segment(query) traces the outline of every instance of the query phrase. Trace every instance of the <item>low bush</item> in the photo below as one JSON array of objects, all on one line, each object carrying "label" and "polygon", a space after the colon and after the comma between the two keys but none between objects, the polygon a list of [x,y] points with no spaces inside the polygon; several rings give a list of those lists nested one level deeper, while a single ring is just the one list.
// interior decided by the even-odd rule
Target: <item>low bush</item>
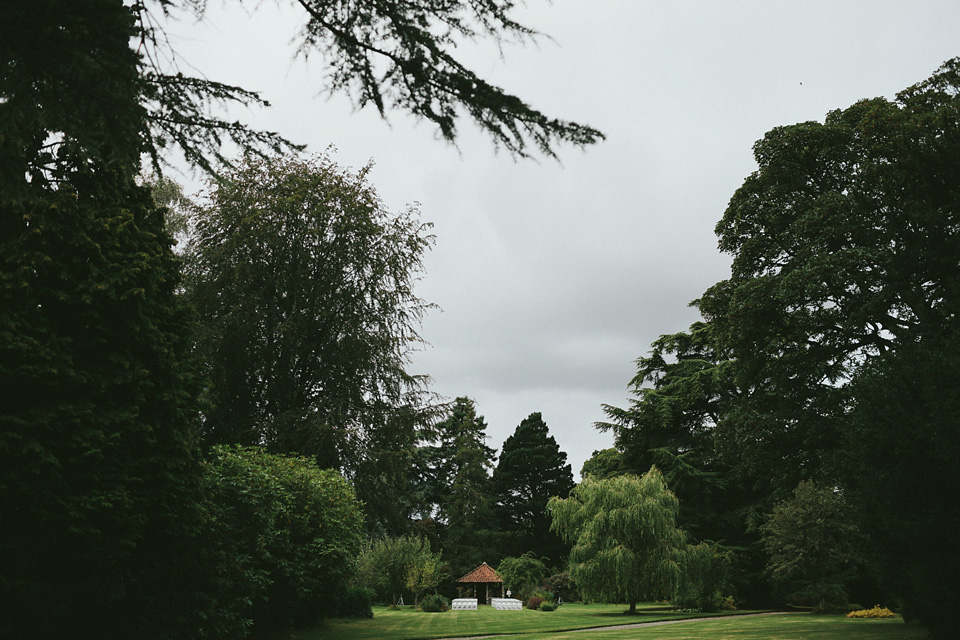
[{"label": "low bush", "polygon": [[423,612],[443,612],[449,610],[449,601],[444,596],[437,594],[432,594],[424,597],[420,602],[420,607]]},{"label": "low bush", "polygon": [[539,606],[539,610],[548,612],[555,611],[557,607],[553,602],[543,601]]},{"label": "low bush", "polygon": [[847,615],[848,618],[891,618],[896,616],[890,609],[877,605],[871,609],[863,609],[854,611],[850,611]]},{"label": "low bush", "polygon": [[538,610],[544,601],[542,597],[536,596],[531,596],[527,602],[527,608],[531,610]]},{"label": "low bush", "polygon": [[339,593],[336,598],[335,607],[333,616],[341,618],[368,619],[374,618],[371,605],[375,596],[375,591],[367,588],[355,586],[349,586]]}]

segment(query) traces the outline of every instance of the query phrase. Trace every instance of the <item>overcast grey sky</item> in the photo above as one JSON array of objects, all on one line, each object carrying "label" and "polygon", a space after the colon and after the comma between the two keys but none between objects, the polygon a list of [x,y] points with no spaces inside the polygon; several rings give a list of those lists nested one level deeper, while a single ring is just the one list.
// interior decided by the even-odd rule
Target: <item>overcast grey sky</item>
[{"label": "overcast grey sky", "polygon": [[960,1],[750,1],[530,0],[516,12],[516,19],[546,34],[537,45],[495,47],[463,45],[458,53],[475,71],[552,116],[596,126],[608,140],[584,151],[562,148],[559,160],[513,160],[464,120],[457,148],[439,140],[433,127],[396,111],[384,122],[374,110],[355,111],[346,97],[325,98],[321,58],[293,62],[293,38],[304,19],[293,3],[268,4],[249,14],[230,3],[212,3],[203,24],[183,21],[169,25],[169,34],[182,59],[209,78],[260,91],[273,107],[236,116],[257,127],[275,130],[317,152],[334,144],[339,163],[357,168],[375,160],[371,180],[392,211],[419,201],[422,220],[433,222],[437,239],[417,294],[442,308],[426,317],[421,334],[432,346],[415,357],[410,371],[432,375],[433,390],[451,399],[462,394],[473,398],[488,422],[489,444],[497,449],[526,415],[539,410],[577,473],[593,450],[611,446],[613,438],[591,427],[604,417],[601,404],[626,406],[635,361],[658,335],[683,330],[699,318],[687,304],[727,274],[729,259],[718,252],[713,229],[733,192],[755,168],[751,145],[772,127],[823,118],[827,112],[868,97],[888,96],[929,76],[943,61],[960,54]]}]

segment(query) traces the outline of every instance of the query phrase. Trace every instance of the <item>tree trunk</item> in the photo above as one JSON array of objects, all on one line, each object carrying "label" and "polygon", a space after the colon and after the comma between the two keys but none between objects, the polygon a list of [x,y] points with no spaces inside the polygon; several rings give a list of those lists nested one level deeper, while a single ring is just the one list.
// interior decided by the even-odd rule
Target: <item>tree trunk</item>
[{"label": "tree trunk", "polygon": [[630,614],[636,614],[636,600],[632,600],[629,604],[629,608],[627,612],[625,613]]}]

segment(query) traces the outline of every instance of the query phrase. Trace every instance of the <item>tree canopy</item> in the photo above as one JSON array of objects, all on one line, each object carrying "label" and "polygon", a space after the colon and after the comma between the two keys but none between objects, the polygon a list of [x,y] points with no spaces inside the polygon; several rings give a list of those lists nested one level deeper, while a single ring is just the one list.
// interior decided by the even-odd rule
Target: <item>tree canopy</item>
[{"label": "tree canopy", "polygon": [[188,605],[190,577],[182,562],[198,523],[199,459],[195,444],[197,383],[190,354],[191,322],[176,295],[180,277],[161,209],[155,206],[148,190],[135,184],[145,114],[139,99],[136,51],[129,44],[135,29],[130,11],[119,2],[8,2],[0,26],[0,384],[4,390],[0,402],[0,553],[8,560],[0,580],[0,596],[10,609],[0,622],[2,636],[54,637],[69,625],[80,635],[147,638],[174,632],[179,610]]},{"label": "tree canopy", "polygon": [[[886,576],[887,587],[934,630],[957,592],[956,580],[943,570],[945,550],[925,542],[925,532],[955,529],[956,516],[922,500],[952,483],[948,467],[957,463],[956,451],[932,434],[947,433],[956,393],[941,382],[952,378],[960,287],[960,128],[960,58],[945,63],[932,77],[899,93],[895,99],[871,98],[829,113],[824,120],[774,128],[753,147],[758,168],[734,195],[717,229],[721,249],[733,256],[730,278],[714,285],[695,303],[705,318],[685,332],[660,337],[631,383],[636,398],[627,409],[605,407],[610,421],[597,426],[613,430],[625,468],[639,473],[656,463],[692,510],[681,514],[683,525],[747,551],[747,560],[756,563],[759,547],[751,543],[762,515],[808,479],[849,491],[865,534],[873,543],[873,567]],[[792,551],[775,563],[781,576],[807,555]],[[834,509],[829,517],[839,527],[842,514]]]},{"label": "tree canopy", "polygon": [[951,60],[931,78],[899,93],[894,101],[876,97],[830,113],[824,121],[774,128],[753,149],[759,167],[735,194],[717,228],[721,249],[733,256],[731,277],[711,287],[697,303],[733,362],[732,380],[745,392],[719,424],[723,445],[732,456],[750,460],[759,476],[782,479],[779,487],[792,487],[806,474],[829,473],[840,438],[839,425],[851,402],[849,383],[861,362],[927,336],[955,329],[960,286],[958,202],[960,131],[955,127],[960,115],[960,61]]},{"label": "tree canopy", "polygon": [[[377,495],[394,493],[406,483],[417,430],[426,423],[425,379],[405,372],[409,351],[419,344],[419,320],[427,306],[412,290],[432,238],[412,207],[398,215],[388,211],[367,180],[368,166],[356,173],[338,166],[328,155],[309,160],[290,159],[250,160],[226,173],[210,194],[208,203],[194,211],[194,235],[186,254],[186,297],[196,310],[201,324],[198,347],[211,383],[202,428],[207,443],[263,444],[272,450],[313,456],[321,466],[342,469],[353,474],[369,459],[374,459],[379,471],[357,481],[363,498],[385,507]],[[380,477],[386,481],[367,488],[364,482]]]},{"label": "tree canopy", "polygon": [[818,611],[829,610],[830,606],[843,606],[848,600],[843,586],[854,576],[854,571],[863,559],[860,551],[862,541],[852,519],[850,507],[844,498],[835,488],[818,486],[810,481],[802,481],[795,489],[791,498],[778,502],[761,528],[765,550],[768,556],[767,569],[776,581],[787,584],[787,588],[813,602]]},{"label": "tree canopy", "polygon": [[440,555],[432,552],[429,542],[425,538],[407,535],[394,538],[385,538],[372,541],[365,550],[360,562],[358,575],[361,583],[368,586],[385,590],[389,596],[391,605],[396,605],[404,589],[408,589],[414,593],[414,605],[419,599],[419,594],[428,589],[435,588],[442,578]]},{"label": "tree canopy", "polygon": [[552,528],[573,545],[569,559],[571,578],[576,582],[584,596],[590,599],[611,602],[628,602],[633,613],[639,600],[671,598],[677,591],[683,578],[680,563],[686,547],[686,534],[675,525],[680,504],[668,489],[660,472],[654,467],[642,476],[624,475],[600,480],[588,477],[575,488],[567,499],[551,498],[548,508],[553,519]]}]

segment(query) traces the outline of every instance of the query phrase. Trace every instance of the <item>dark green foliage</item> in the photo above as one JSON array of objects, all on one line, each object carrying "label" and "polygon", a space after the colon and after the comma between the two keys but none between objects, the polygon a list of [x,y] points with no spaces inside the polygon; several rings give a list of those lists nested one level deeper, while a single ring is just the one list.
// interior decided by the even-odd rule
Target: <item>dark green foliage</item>
[{"label": "dark green foliage", "polygon": [[906,344],[952,321],[960,303],[960,248],[958,192],[960,181],[960,101],[957,97],[959,62],[950,61],[929,80],[900,93],[895,101],[875,98],[829,113],[824,123],[810,122],[774,129],[754,146],[759,168],[736,193],[717,228],[721,249],[734,256],[731,277],[708,290],[698,304],[715,331],[716,339],[733,356],[732,377],[744,392],[719,425],[721,447],[732,457],[749,459],[757,478],[770,478],[782,498],[801,478],[833,475],[842,420],[852,401],[849,383],[861,362]]},{"label": "dark green foliage", "polygon": [[516,555],[531,552],[538,556],[546,558],[549,563],[559,566],[569,549],[550,528],[550,519],[546,512],[547,501],[554,496],[566,498],[574,485],[571,468],[553,436],[549,432],[539,413],[532,413],[519,424],[513,434],[506,439],[492,476],[493,491],[497,501],[496,508],[500,529],[504,535],[503,554]]},{"label": "dark green foliage", "polygon": [[451,577],[458,578],[478,566],[495,552],[495,519],[489,473],[495,453],[486,443],[486,424],[482,416],[477,415],[474,401],[460,396],[448,409],[448,416],[436,425],[433,439],[419,450],[420,491],[428,511],[424,516],[436,520],[438,536],[445,560],[450,563]]},{"label": "dark green foliage", "polygon": [[715,447],[716,425],[737,393],[729,377],[730,362],[716,344],[711,325],[700,322],[691,326],[689,331],[662,336],[653,343],[650,356],[638,359],[638,372],[629,385],[634,397],[627,410],[605,405],[604,410],[612,422],[596,424],[598,428],[613,431],[622,466],[633,473],[642,474],[654,465],[662,471],[667,482],[680,500],[681,508],[679,523],[696,539],[724,540],[729,544],[742,544],[747,514],[753,506],[754,495],[740,479],[739,469],[719,458]]},{"label": "dark green foliage", "polygon": [[[436,124],[443,139],[456,140],[458,118],[465,113],[498,144],[519,156],[530,156],[529,145],[552,157],[559,143],[585,146],[604,138],[602,133],[590,127],[551,118],[476,75],[453,57],[452,50],[467,39],[489,39],[499,43],[509,38],[534,40],[537,33],[510,18],[515,2],[507,0],[463,4],[434,0],[416,3],[388,2],[353,3],[318,0],[295,0],[306,16],[297,53],[305,58],[322,57],[326,74],[316,84],[328,93],[347,93],[358,107],[373,105],[384,117],[389,110],[399,109]],[[191,163],[210,172],[229,160],[221,154],[222,143],[228,140],[245,150],[288,151],[297,147],[275,133],[250,130],[245,125],[211,116],[209,105],[269,106],[256,92],[185,74],[175,65],[162,62],[177,59],[161,26],[168,14],[186,11],[202,19],[206,3],[199,0],[155,0],[134,5],[144,62],[141,66],[142,96],[150,126],[144,132],[145,145],[157,163],[160,149],[178,148]],[[251,11],[257,3],[248,2]]]},{"label": "dark green foliage", "polygon": [[336,603],[329,617],[357,619],[373,619],[372,605],[375,594],[372,590],[356,586],[348,586],[335,596]]},{"label": "dark green foliage", "polygon": [[173,295],[180,279],[162,217],[147,191],[134,185],[143,119],[134,53],[128,45],[135,25],[120,1],[80,0],[75,2],[7,3],[0,26],[0,389],[0,558],[0,598],[5,603],[0,635],[15,637],[59,637],[66,627],[83,636],[150,638],[176,632],[189,603],[187,564],[198,520],[196,508],[199,467],[194,451],[194,386],[188,355],[191,324]]},{"label": "dark green foliage", "polygon": [[[734,256],[731,277],[708,290],[698,304],[730,361],[729,374],[740,395],[730,402],[716,428],[718,449],[754,479],[767,495],[780,499],[804,477],[834,485],[844,479],[856,488],[860,481],[850,477],[850,468],[859,468],[867,478],[885,478],[875,486],[894,490],[935,469],[956,468],[960,460],[955,449],[941,444],[952,442],[951,397],[936,369],[950,371],[931,346],[956,333],[960,298],[960,118],[960,60],[950,60],[929,79],[901,92],[893,102],[878,97],[829,114],[824,123],[808,122],[772,130],[754,147],[759,169],[738,189],[717,229],[721,248]],[[901,498],[889,521],[882,508],[864,518],[864,533],[874,540],[890,539],[889,552],[878,547],[889,585],[935,629],[945,603],[956,595],[956,581],[941,571],[944,549],[931,544],[929,530],[907,526],[894,532],[893,522],[918,522],[907,516],[919,503]],[[899,443],[920,441],[900,432],[908,424],[927,424],[940,435],[923,443],[941,456],[939,465],[921,455],[898,456]],[[943,483],[924,484],[915,495],[931,497],[930,512],[942,511]],[[914,554],[911,565],[925,576],[908,578],[893,564],[902,562],[908,547]],[[910,394],[894,381],[902,367],[909,371]],[[952,532],[949,515],[931,528]],[[881,457],[871,443],[878,438],[887,444]],[[871,490],[861,492],[869,503],[883,498]],[[852,414],[857,441],[846,438]]]},{"label": "dark green foliage", "polygon": [[678,607],[685,609],[695,609],[708,612],[718,611],[729,607],[733,586],[731,581],[732,561],[732,553],[711,543],[701,543],[696,545],[689,545],[682,556],[683,579],[676,595],[672,602]]},{"label": "dark green foliage", "polygon": [[194,213],[195,232],[187,253],[187,298],[198,312],[202,328],[198,348],[210,375],[209,408],[204,417],[203,432],[207,443],[263,444],[273,451],[314,456],[321,466],[342,469],[355,478],[361,499],[366,502],[370,521],[391,530],[401,529],[408,505],[402,498],[419,430],[426,424],[425,380],[404,371],[410,349],[420,341],[417,331],[426,304],[414,295],[413,285],[420,272],[422,256],[432,239],[412,208],[397,216],[388,212],[366,178],[369,167],[355,173],[337,166],[328,156],[310,160],[284,159],[248,160],[243,166],[229,171],[212,192],[209,204]]},{"label": "dark green foliage", "polygon": [[540,596],[531,596],[527,599],[526,606],[529,610],[539,610],[541,606],[544,602],[544,599]]},{"label": "dark green foliage", "polygon": [[14,1],[5,4],[0,27],[0,389],[0,598],[4,603],[0,632],[4,637],[61,637],[66,629],[80,637],[149,638],[180,634],[192,608],[190,561],[198,525],[199,460],[195,454],[195,390],[188,351],[192,326],[175,298],[179,266],[171,253],[161,210],[155,207],[148,191],[135,185],[145,119],[135,51],[129,46],[136,29],[130,11],[120,0]]},{"label": "dark green foliage", "polygon": [[[154,208],[149,192],[108,170],[91,172],[80,169],[61,175],[57,190],[32,187],[25,198],[0,201],[0,409],[0,553],[6,559],[0,595],[15,615],[2,616],[0,626],[33,622],[37,637],[60,630],[67,619],[77,630],[103,628],[107,619],[120,636],[161,633],[167,605],[174,605],[182,565],[177,561],[196,522],[192,511],[198,467],[194,452],[193,388],[186,355],[191,325],[173,297],[179,274],[162,227],[162,213]],[[152,619],[149,632],[139,626]]]},{"label": "dark green foliage", "polygon": [[138,166],[144,111],[141,104],[137,54],[129,46],[135,31],[133,16],[120,0],[47,0],[40,2],[13,0],[4,4],[4,18],[0,25],[0,171],[4,198],[13,199],[25,193],[26,189],[62,179],[61,173],[76,168],[78,162],[88,162],[132,175]]},{"label": "dark green foliage", "polygon": [[960,414],[960,344],[955,327],[942,337],[930,337],[916,344],[906,345],[870,363],[859,375],[855,387],[857,402],[851,418],[847,441],[847,485],[862,527],[870,533],[868,552],[883,587],[902,604],[902,611],[907,619],[920,618],[937,638],[950,638],[956,634],[955,604],[960,598],[960,563],[957,552],[960,513],[953,498],[960,490],[957,471],[960,452],[957,421]]},{"label": "dark green foliage", "polygon": [[351,486],[333,470],[320,470],[308,459],[270,455],[259,448],[215,447],[204,477],[207,516],[204,536],[205,564],[198,573],[208,581],[201,586],[209,600],[204,615],[207,633],[217,638],[284,636],[297,624],[313,623],[317,618],[340,615],[342,606],[355,611],[359,603],[340,600],[354,571],[362,540],[362,511]]},{"label": "dark green foliage", "polygon": [[443,0],[430,0],[414,3],[386,2],[352,3],[321,0],[296,0],[308,15],[300,51],[305,56],[318,52],[330,63],[327,91],[348,91],[359,106],[374,105],[383,115],[388,109],[400,108],[436,124],[445,140],[455,140],[457,114],[463,109],[499,145],[520,156],[528,155],[527,145],[531,143],[542,153],[555,155],[554,146],[565,141],[584,147],[604,137],[600,132],[592,128],[551,118],[527,105],[521,100],[486,82],[454,58],[451,52],[458,44],[470,39],[489,38],[499,43],[506,39],[533,40],[536,33],[510,18],[515,0],[488,0],[483,2],[453,3]]},{"label": "dark green foliage", "polygon": [[[716,541],[729,551],[736,550],[738,566],[742,569],[736,579],[738,590],[752,600],[763,599],[757,591],[767,588],[760,573],[763,561],[755,527],[771,502],[765,484],[751,476],[750,460],[723,459],[717,449],[718,422],[725,419],[741,394],[731,378],[731,362],[716,342],[712,325],[698,321],[686,332],[660,336],[654,343],[649,356],[638,359],[638,372],[629,385],[634,396],[628,408],[604,407],[611,422],[596,424],[599,428],[613,430],[617,449],[589,463],[603,466],[596,467],[605,475],[621,470],[639,474],[654,466],[662,470],[668,483],[680,501],[678,524],[695,539]],[[687,608],[711,609],[715,593],[706,593],[697,585],[694,595],[683,595]],[[693,573],[703,574],[698,567]]]},{"label": "dark green foliage", "polygon": [[799,594],[813,602],[817,610],[824,611],[845,603],[847,599],[844,586],[853,576],[854,571],[862,561],[860,535],[850,515],[850,509],[843,497],[835,488],[817,486],[808,480],[797,485],[792,497],[777,504],[761,528],[765,549],[768,555],[767,569],[777,582],[788,585],[788,594]]},{"label": "dark green foliage", "polygon": [[396,605],[403,591],[408,590],[414,594],[414,603],[423,591],[436,588],[442,579],[440,568],[440,555],[432,552],[429,542],[424,538],[413,536],[403,536],[396,538],[387,538],[374,541],[368,545],[360,561],[358,581],[365,585],[375,589],[379,589],[391,605]]},{"label": "dark green foliage", "polygon": [[449,610],[449,603],[448,599],[441,595],[437,594],[432,594],[424,597],[420,602],[420,607],[423,612],[443,612]]},{"label": "dark green foliage", "polygon": [[503,581],[504,589],[510,589],[513,597],[525,601],[537,591],[542,589],[545,579],[549,576],[549,572],[542,559],[537,558],[533,553],[529,552],[517,557],[508,557],[501,560],[496,571]]},{"label": "dark green foliage", "polygon": [[593,476],[596,479],[604,479],[627,473],[626,467],[623,458],[623,454],[615,448],[602,449],[604,450],[595,450],[590,458],[585,461],[581,469],[581,477]]}]

